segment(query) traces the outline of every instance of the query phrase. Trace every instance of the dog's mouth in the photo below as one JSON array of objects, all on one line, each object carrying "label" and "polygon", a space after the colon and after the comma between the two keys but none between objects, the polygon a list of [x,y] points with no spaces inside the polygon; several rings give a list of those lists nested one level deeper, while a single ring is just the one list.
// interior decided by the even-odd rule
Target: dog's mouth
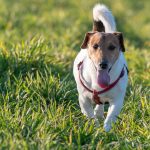
[{"label": "dog's mouth", "polygon": [[105,88],[109,86],[110,82],[110,77],[107,69],[103,69],[101,70],[97,70],[97,81],[98,85],[102,88]]},{"label": "dog's mouth", "polygon": [[110,84],[110,77],[109,73],[111,70],[113,65],[109,64],[108,63],[108,68],[106,69],[101,69],[97,64],[92,61],[95,67],[97,74],[97,83],[99,86],[99,87],[103,88],[107,88]]}]

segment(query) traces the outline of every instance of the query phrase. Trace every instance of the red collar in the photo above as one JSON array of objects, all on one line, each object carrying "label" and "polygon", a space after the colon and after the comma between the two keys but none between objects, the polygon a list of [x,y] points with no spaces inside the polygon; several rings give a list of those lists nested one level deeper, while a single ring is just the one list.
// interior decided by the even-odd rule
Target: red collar
[{"label": "red collar", "polygon": [[93,99],[96,104],[104,104],[100,101],[100,97],[98,95],[102,94],[110,90],[114,87],[115,87],[115,86],[124,75],[125,74],[124,67],[125,66],[127,70],[127,67],[124,65],[120,74],[117,79],[106,88],[101,91],[93,90],[92,90],[85,85],[82,80],[80,74],[81,67],[83,63],[83,61],[82,61],[76,66],[78,67],[79,75],[79,79],[81,84],[88,92],[93,93]]}]

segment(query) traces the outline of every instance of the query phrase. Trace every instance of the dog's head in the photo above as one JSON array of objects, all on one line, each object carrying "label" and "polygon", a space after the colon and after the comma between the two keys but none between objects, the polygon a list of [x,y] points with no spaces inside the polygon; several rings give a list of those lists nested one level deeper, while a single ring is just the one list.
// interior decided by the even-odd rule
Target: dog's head
[{"label": "dog's head", "polygon": [[[93,62],[98,71],[104,70],[101,73],[101,74],[106,71],[107,72],[116,61],[118,59],[120,51],[126,52],[125,51],[123,37],[122,33],[118,32],[112,33],[108,33],[100,32],[94,31],[96,32],[90,32],[86,33],[84,40],[81,46],[82,50],[83,49],[87,48],[88,54],[90,58]],[[106,74],[103,75],[106,76]]]},{"label": "dog's head", "polygon": [[95,32],[90,32],[86,33],[84,40],[81,46],[82,50],[83,49],[87,48],[90,59],[92,60],[97,68],[98,69],[109,69],[115,62],[118,58],[120,51],[126,52],[125,51],[123,37],[122,33],[118,32],[113,33]]}]

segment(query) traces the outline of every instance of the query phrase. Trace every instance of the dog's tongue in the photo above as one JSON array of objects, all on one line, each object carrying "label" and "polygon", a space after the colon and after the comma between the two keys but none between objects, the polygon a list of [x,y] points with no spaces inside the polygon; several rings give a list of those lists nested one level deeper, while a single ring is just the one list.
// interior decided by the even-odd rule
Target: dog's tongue
[{"label": "dog's tongue", "polygon": [[110,81],[110,77],[107,70],[98,70],[97,80],[98,84],[101,88],[105,88],[109,86]]}]

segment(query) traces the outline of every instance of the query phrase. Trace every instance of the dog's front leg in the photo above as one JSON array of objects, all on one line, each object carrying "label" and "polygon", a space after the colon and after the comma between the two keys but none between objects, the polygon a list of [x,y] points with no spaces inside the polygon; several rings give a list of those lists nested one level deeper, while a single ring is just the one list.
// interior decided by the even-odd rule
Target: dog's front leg
[{"label": "dog's front leg", "polygon": [[89,98],[84,98],[81,96],[79,96],[79,102],[81,110],[81,112],[85,115],[90,119],[94,119],[96,127],[97,126],[98,127],[99,126],[99,122],[95,114],[94,115],[94,110],[91,102]]},{"label": "dog's front leg", "polygon": [[94,113],[93,107],[90,101],[91,100],[80,95],[79,96],[79,102],[81,110],[81,112],[89,118],[95,118]]},{"label": "dog's front leg", "polygon": [[116,119],[120,112],[123,105],[123,99],[120,99],[112,102],[110,102],[110,106],[109,107],[107,116],[104,122],[104,128],[107,133],[111,128],[112,122],[113,124],[116,120]]}]

